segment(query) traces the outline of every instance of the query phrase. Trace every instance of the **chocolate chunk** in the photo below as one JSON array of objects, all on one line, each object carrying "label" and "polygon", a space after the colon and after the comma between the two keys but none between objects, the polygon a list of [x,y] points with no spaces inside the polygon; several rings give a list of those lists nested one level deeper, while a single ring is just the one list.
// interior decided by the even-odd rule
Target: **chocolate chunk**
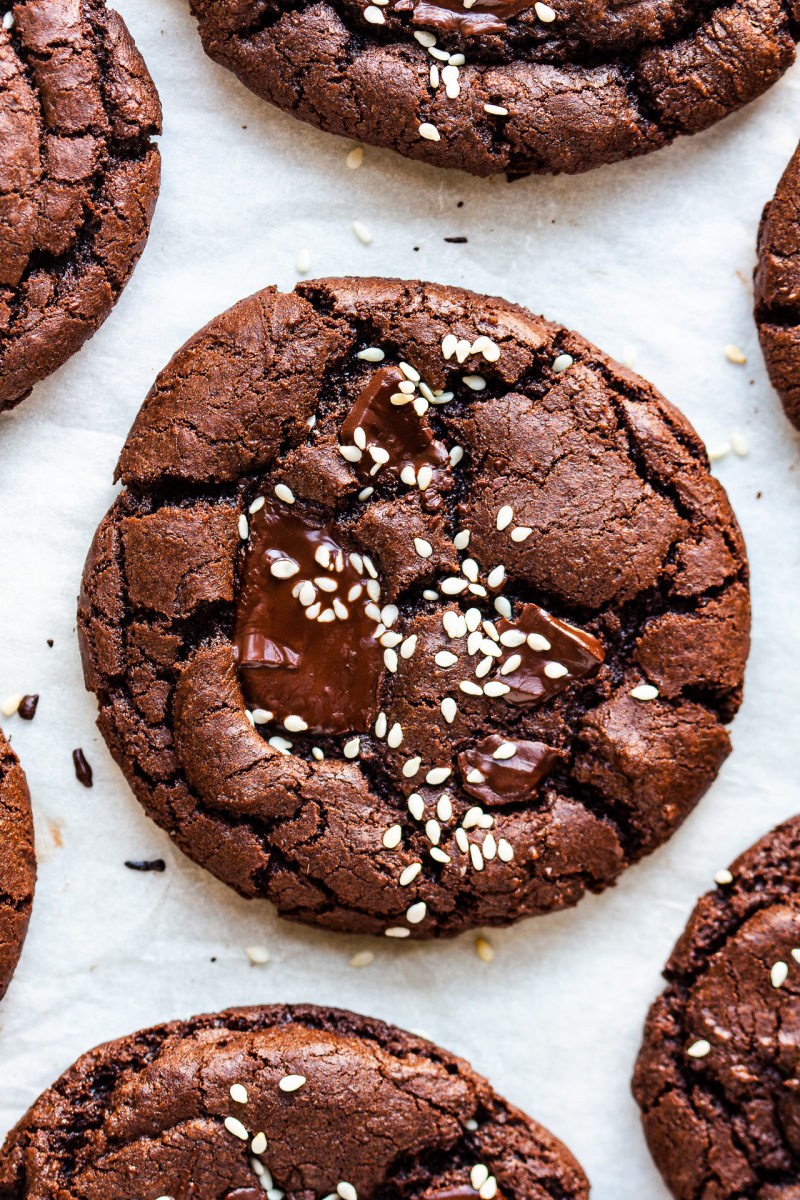
[{"label": "chocolate chunk", "polygon": [[86,788],[91,788],[93,785],[93,772],[91,767],[86,758],[82,749],[74,749],[72,754],[76,779]]},{"label": "chocolate chunk", "polygon": [[[557,752],[541,742],[520,741],[494,734],[459,755],[458,760],[464,791],[489,806],[532,799],[537,793],[538,785],[551,769],[559,757]],[[503,757],[493,757],[499,749]]]},{"label": "chocolate chunk", "polygon": [[0,730],[0,998],[4,995],[17,964],[26,934],[32,906],[36,873],[33,824],[29,791],[25,774],[16,755]]},{"label": "chocolate chunk", "polygon": [[268,712],[282,725],[291,715],[315,732],[338,733],[365,728],[375,717],[378,685],[383,668],[383,652],[374,635],[381,614],[369,591],[379,597],[380,585],[367,571],[362,557],[341,545],[334,527],[270,499],[250,519],[250,535],[236,605],[236,619],[233,646],[242,688],[251,708]]},{"label": "chocolate chunk", "polygon": [[153,860],[140,860],[138,861],[126,860],[124,865],[129,869],[141,872],[164,872],[166,867],[165,861],[161,858]]},{"label": "chocolate chunk", "polygon": [[456,236],[454,237],[446,237],[443,239],[446,243],[457,244],[464,244],[468,242],[467,236]]},{"label": "chocolate chunk", "polygon": [[17,712],[22,719],[29,721],[33,720],[35,715],[39,699],[39,694],[28,694],[23,697],[18,707]]},{"label": "chocolate chunk", "polygon": [[[511,689],[506,698],[512,704],[540,704],[552,698],[572,683],[595,674],[604,661],[605,654],[601,643],[589,633],[552,616],[534,603],[520,606],[517,618],[513,621],[503,618],[497,624],[501,642],[506,648],[501,660],[501,673],[503,680]],[[520,663],[509,671],[508,665],[518,659]]]},{"label": "chocolate chunk", "polygon": [[53,639],[47,639],[47,643],[48,647],[52,648],[54,644],[54,643]]},{"label": "chocolate chunk", "polygon": [[412,24],[426,26],[448,32],[458,32],[466,36],[507,32],[509,20],[533,7],[533,0],[480,0],[466,7],[461,0],[393,0],[392,8],[398,12],[413,12]]}]

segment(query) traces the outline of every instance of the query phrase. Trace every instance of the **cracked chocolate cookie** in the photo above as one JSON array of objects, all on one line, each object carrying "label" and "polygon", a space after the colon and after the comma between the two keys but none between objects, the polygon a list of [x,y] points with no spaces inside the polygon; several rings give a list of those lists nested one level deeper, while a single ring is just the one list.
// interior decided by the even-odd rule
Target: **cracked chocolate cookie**
[{"label": "cracked chocolate cookie", "polygon": [[18,961],[27,930],[32,904],[36,872],[33,826],[29,792],[25,775],[14,752],[0,730],[0,963],[0,999],[5,993]]},{"label": "cracked chocolate cookie", "polygon": [[755,317],[762,349],[771,381],[781,399],[787,416],[794,425],[800,428],[800,147],[798,147],[779,183],[772,201],[765,206],[758,234],[758,262],[755,271]]},{"label": "cracked chocolate cookie", "polygon": [[771,832],[716,876],[717,888],[700,899],[664,971],[669,986],[650,1009],[633,1083],[650,1151],[677,1200],[795,1200],[800,1196],[800,818],[795,817]]},{"label": "cracked chocolate cookie", "polygon": [[161,116],[157,92],[121,18],[99,0],[23,0],[16,4],[0,3],[0,362],[0,410],[15,406],[32,388],[74,354],[109,315],[144,247],[159,187],[159,153],[149,136],[160,132]]},{"label": "cracked chocolate cookie", "polygon": [[86,683],[100,699],[99,727],[142,805],[186,853],[245,895],[269,897],[283,915],[342,930],[428,938],[562,908],[614,882],[623,868],[664,842],[706,790],[730,748],[724,727],[739,706],[748,639],[749,608],[745,548],[721,485],[709,475],[704,448],[686,421],[646,383],[577,336],[512,304],[453,288],[398,280],[334,279],[302,284],[288,295],[269,288],[235,306],[193,337],[158,377],[130,432],[116,473],[126,486],[96,533],[84,574],[78,617]]},{"label": "cracked chocolate cookie", "polygon": [[573,0],[421,0],[350,0],[279,3],[275,0],[190,0],[206,52],[258,95],[319,128],[384,147],[439,166],[464,169],[476,175],[579,172],[653,151],[681,135],[699,132],[764,92],[793,63],[798,10],[791,0],[735,0],[716,4],[691,0],[634,0],[624,5],[606,1],[590,5]]},{"label": "cracked chocolate cookie", "polygon": [[378,1021],[339,1010],[299,1005],[241,1008],[151,1028],[107,1044],[83,1056],[29,1110],[8,1137],[0,1155],[0,1198],[10,1200],[40,1195],[43,1176],[62,1200],[189,1200],[293,1200],[365,1200],[385,1196],[417,1200],[588,1200],[589,1188],[579,1164],[557,1138],[501,1098],[462,1060],[418,1037]]}]

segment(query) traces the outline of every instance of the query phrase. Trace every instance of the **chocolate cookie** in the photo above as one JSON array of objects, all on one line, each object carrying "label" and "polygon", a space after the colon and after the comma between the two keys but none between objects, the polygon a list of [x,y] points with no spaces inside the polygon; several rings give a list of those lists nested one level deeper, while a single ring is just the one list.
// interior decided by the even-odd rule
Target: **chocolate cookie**
[{"label": "chocolate cookie", "polygon": [[258,95],[319,128],[398,151],[409,157],[477,174],[574,173],[653,151],[681,135],[701,131],[764,92],[793,63],[796,5],[785,0],[738,0],[718,4],[676,0],[634,0],[630,3],[514,0],[348,0],[336,5],[320,0],[306,4],[259,0],[190,0],[206,52]]},{"label": "chocolate cookie", "polygon": [[29,921],[32,904],[36,872],[33,825],[29,792],[25,776],[17,758],[0,730],[0,998],[5,994],[19,958]]},{"label": "chocolate cookie", "polygon": [[765,206],[758,234],[758,262],[755,271],[755,317],[762,349],[771,381],[782,401],[787,417],[800,429],[800,147],[798,147],[779,183],[773,200]]},{"label": "chocolate cookie", "polygon": [[796,1200],[800,1193],[800,816],[772,831],[717,876],[718,887],[700,899],[664,973],[669,985],[650,1010],[633,1083],[650,1151],[677,1200]]},{"label": "chocolate cookie", "polygon": [[691,426],[648,385],[576,335],[503,301],[437,285],[378,279],[332,279],[300,285],[288,296],[270,288],[236,305],[193,337],[159,376],[130,432],[116,472],[126,486],[96,533],[84,574],[79,620],[86,684],[99,695],[101,732],[143,806],[189,855],[246,896],[267,896],[287,916],[342,930],[431,937],[563,907],[614,882],[623,868],[665,841],[706,790],[730,748],[724,726],[739,706],[748,639],[747,564],[737,523]]},{"label": "chocolate cookie", "polygon": [[98,0],[24,0],[12,6],[5,2],[0,30],[0,410],[15,406],[40,381],[73,355],[109,315],[144,247],[159,187],[160,154],[148,138],[161,130],[161,114],[157,92],[121,18]]},{"label": "chocolate cookie", "polygon": [[557,1138],[501,1098],[465,1061],[395,1027],[341,1010],[299,1005],[241,1008],[151,1028],[101,1046],[78,1060],[30,1109],[7,1138],[0,1157],[0,1198],[38,1197],[46,1173],[48,1189],[62,1198],[133,1200],[261,1200],[313,1200],[314,1196],[353,1200],[384,1196],[418,1200],[588,1200],[588,1183],[577,1161]]}]

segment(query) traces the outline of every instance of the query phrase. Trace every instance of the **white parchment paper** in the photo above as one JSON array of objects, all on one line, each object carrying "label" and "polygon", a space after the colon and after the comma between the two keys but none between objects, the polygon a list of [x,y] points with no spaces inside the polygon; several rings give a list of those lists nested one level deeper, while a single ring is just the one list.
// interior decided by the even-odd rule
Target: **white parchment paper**
[{"label": "white parchment paper", "polygon": [[[147,249],[114,314],[84,350],[0,423],[0,692],[40,692],[36,720],[3,719],[28,775],[36,816],[39,879],[29,936],[13,983],[0,1008],[0,1124],[2,1133],[77,1055],[99,1042],[152,1023],[236,1004],[301,1000],[347,1006],[418,1031],[468,1058],[504,1094],[567,1140],[591,1178],[595,1200],[657,1200],[667,1195],[647,1154],[628,1084],[646,1010],[660,987],[659,972],[696,899],[716,871],[773,825],[800,809],[797,767],[800,663],[798,439],[767,382],[751,317],[751,275],[758,218],[800,136],[800,67],[793,70],[761,100],[707,133],[649,157],[575,178],[533,178],[510,184],[438,171],[368,147],[361,170],[345,168],[350,142],[319,133],[260,102],[204,56],[184,0],[117,0],[162,95],[165,120],[162,191]],[[84,558],[96,526],[113,498],[112,471],[127,430],[155,374],[190,334],[230,304],[270,282],[291,289],[299,250],[311,257],[311,274],[380,274],[423,278],[502,295],[577,329],[615,357],[635,346],[638,369],[686,413],[710,447],[740,431],[750,444],[746,458],[730,454],[715,465],[744,529],[753,575],[754,636],[743,707],[732,728],[734,750],[713,788],[669,844],[623,877],[618,887],[571,910],[492,933],[494,963],[478,961],[473,934],[450,943],[409,945],[328,934],[281,922],[266,902],[245,902],[185,859],[142,813],[94,727],[95,701],[83,689],[75,631],[75,602]],[[74,778],[70,752],[80,745],[94,768],[95,787],[86,791]],[[168,864],[164,875],[132,873],[123,860],[162,856]],[[270,947],[270,964],[251,968],[243,947],[258,942]],[[354,950],[372,946],[376,962],[361,971],[347,966]],[[741,346],[749,362],[735,367],[722,355],[726,342]],[[374,244],[364,247],[352,233],[354,219],[373,230]]]}]

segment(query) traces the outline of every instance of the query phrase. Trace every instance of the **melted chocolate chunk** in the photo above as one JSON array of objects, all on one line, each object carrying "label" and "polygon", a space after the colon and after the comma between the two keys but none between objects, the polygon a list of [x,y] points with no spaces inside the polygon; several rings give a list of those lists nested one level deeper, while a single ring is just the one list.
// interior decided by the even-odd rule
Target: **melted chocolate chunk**
[{"label": "melted chocolate chunk", "polygon": [[124,865],[129,869],[140,872],[164,872],[166,865],[164,860],[159,858],[154,860],[126,860]]},{"label": "melted chocolate chunk", "polygon": [[[378,370],[360,394],[341,425],[340,441],[343,446],[363,449],[355,469],[366,479],[372,479],[381,471],[392,473],[410,486],[419,485],[424,508],[433,511],[441,506],[441,491],[449,488],[451,482],[448,450],[438,442],[424,414],[420,416],[414,407],[413,396],[400,391],[400,384],[406,384],[406,378],[398,367],[388,366]],[[388,459],[383,465],[374,460],[371,450],[388,454]],[[431,481],[419,480],[419,472],[426,467],[430,469]],[[365,448],[357,446],[357,430],[363,431]],[[403,402],[393,403],[392,397],[398,397]]]},{"label": "melted chocolate chunk", "polygon": [[233,1189],[225,1194],[224,1200],[264,1200],[264,1191],[259,1188],[245,1188]]},{"label": "melted chocolate chunk", "polygon": [[381,616],[367,589],[378,591],[360,556],[344,549],[333,525],[322,525],[282,504],[269,501],[250,519],[250,540],[245,556],[240,587],[236,601],[234,652],[241,688],[251,709],[267,711],[279,723],[294,715],[314,731],[334,733],[365,729],[375,714],[378,683],[383,669],[382,649],[372,635]]},{"label": "melted chocolate chunk", "polygon": [[423,1195],[421,1200],[476,1200],[479,1194],[468,1182],[435,1188],[429,1188]]},{"label": "melted chocolate chunk", "polygon": [[18,707],[18,715],[24,720],[30,721],[34,718],[38,704],[39,698],[39,694],[28,694],[23,697]]},{"label": "melted chocolate chunk", "polygon": [[508,20],[533,7],[533,0],[479,0],[470,7],[465,6],[462,0],[394,0],[393,9],[398,12],[409,11],[413,13],[412,24],[429,26],[446,31],[457,31],[467,35],[476,34],[501,33],[506,32]]},{"label": "melted chocolate chunk", "polygon": [[86,758],[82,749],[79,748],[74,750],[72,754],[76,778],[81,784],[87,788],[93,787],[93,772],[91,767]]},{"label": "melted chocolate chunk", "polygon": [[[458,759],[464,791],[489,806],[514,801],[524,801],[535,795],[539,783],[549,772],[559,756],[557,752],[543,743],[511,740],[494,733],[477,745],[459,754]],[[512,757],[495,759],[494,754],[500,747],[510,745],[516,748]]]},{"label": "melted chocolate chunk", "polygon": [[535,604],[521,605],[517,621],[499,620],[497,626],[501,638],[511,630],[522,639],[519,645],[505,647],[500,669],[514,656],[520,657],[520,665],[501,677],[511,689],[503,698],[510,703],[520,705],[539,704],[552,698],[573,682],[593,675],[603,663],[605,654],[601,643],[587,632],[553,617]]}]

